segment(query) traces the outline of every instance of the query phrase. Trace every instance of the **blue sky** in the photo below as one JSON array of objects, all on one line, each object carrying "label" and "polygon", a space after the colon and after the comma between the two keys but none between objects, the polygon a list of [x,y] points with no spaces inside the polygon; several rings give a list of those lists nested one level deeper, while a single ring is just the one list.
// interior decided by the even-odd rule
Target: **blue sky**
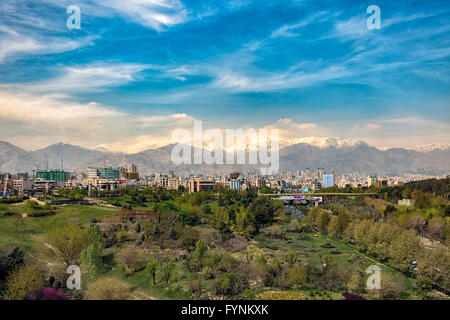
[{"label": "blue sky", "polygon": [[[308,136],[335,136],[362,140],[379,147],[407,147],[435,143],[450,143],[450,7],[447,1],[360,1],[297,0],[261,1],[254,0],[206,1],[151,0],[67,1],[61,0],[31,1],[2,1],[0,8],[0,118],[0,138],[28,149],[33,149],[61,141],[89,147],[101,146],[113,150],[134,150],[167,143],[172,129],[191,126],[194,119],[202,121],[208,128],[269,127],[280,128],[286,143]],[[81,8],[81,30],[68,30],[66,8],[73,3]],[[381,29],[368,30],[366,7],[375,4],[381,8]]]}]

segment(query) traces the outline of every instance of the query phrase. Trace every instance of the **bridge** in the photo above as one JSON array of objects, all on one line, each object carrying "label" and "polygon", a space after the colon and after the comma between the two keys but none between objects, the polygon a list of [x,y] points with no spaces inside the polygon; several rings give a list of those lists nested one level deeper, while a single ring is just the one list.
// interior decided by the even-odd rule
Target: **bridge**
[{"label": "bridge", "polygon": [[317,193],[296,193],[268,194],[258,194],[258,196],[269,196],[273,197],[288,196],[308,196],[312,197],[319,196],[371,196],[379,194],[377,193],[323,193],[319,192]]},{"label": "bridge", "polygon": [[346,197],[351,196],[370,196],[377,195],[377,193],[323,193],[317,192],[319,193],[296,193],[274,194],[259,194],[259,196],[264,197],[268,196],[272,199],[277,199],[285,203],[293,204],[294,202],[298,202],[304,204],[309,204],[314,203],[315,207],[316,206],[323,201],[324,196],[342,196]]}]

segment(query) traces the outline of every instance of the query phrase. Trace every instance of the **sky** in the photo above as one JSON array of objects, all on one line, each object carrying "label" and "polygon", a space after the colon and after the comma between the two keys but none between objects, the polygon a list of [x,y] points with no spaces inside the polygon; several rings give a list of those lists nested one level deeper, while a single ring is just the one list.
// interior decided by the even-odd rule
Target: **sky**
[{"label": "sky", "polygon": [[[194,119],[202,121],[204,128],[278,128],[284,145],[309,137],[339,137],[364,141],[379,148],[404,147],[450,142],[450,6],[448,1],[435,1],[265,0],[97,0],[11,0],[0,2],[0,139],[29,150],[35,150],[60,141],[90,148],[103,148],[114,151],[134,152],[171,143],[171,131],[178,128],[192,128]],[[369,29],[367,8],[372,5],[380,7],[381,29]],[[69,4],[80,7],[80,29],[68,29],[67,24]]]}]

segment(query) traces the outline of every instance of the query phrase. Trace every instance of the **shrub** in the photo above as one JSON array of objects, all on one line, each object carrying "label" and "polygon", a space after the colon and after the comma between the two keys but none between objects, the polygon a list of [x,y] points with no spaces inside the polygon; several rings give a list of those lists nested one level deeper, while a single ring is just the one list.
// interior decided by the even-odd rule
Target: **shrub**
[{"label": "shrub", "polygon": [[304,284],[307,280],[308,275],[305,267],[297,265],[293,265],[288,271],[288,274],[287,274],[289,282],[292,286],[297,287],[298,287]]},{"label": "shrub", "polygon": [[28,216],[31,217],[43,217],[55,215],[55,211],[43,211],[45,212],[41,212],[29,213]]},{"label": "shrub", "polygon": [[126,283],[120,280],[113,278],[102,278],[90,284],[89,284],[84,298],[87,300],[126,300],[130,298],[130,286]]},{"label": "shrub", "polygon": [[25,203],[26,206],[30,208],[34,208],[38,207],[38,203],[36,201],[32,200],[26,200]]},{"label": "shrub", "polygon": [[14,270],[8,277],[6,284],[6,290],[3,296],[4,300],[24,300],[28,293],[41,289],[43,283],[43,279],[41,273],[36,270],[31,266],[23,265]]},{"label": "shrub", "polygon": [[345,300],[367,300],[364,297],[354,294],[346,292],[342,293],[343,297],[344,295]]},{"label": "shrub", "polygon": [[57,289],[51,288],[44,288],[46,289],[31,292],[27,295],[26,299],[29,300],[63,300],[67,298],[68,296],[69,295],[65,294],[61,288]]},{"label": "shrub", "polygon": [[134,272],[136,270],[143,265],[143,263],[140,256],[140,253],[136,247],[132,245],[123,248],[118,252],[117,257],[118,260],[123,267],[128,271]]}]

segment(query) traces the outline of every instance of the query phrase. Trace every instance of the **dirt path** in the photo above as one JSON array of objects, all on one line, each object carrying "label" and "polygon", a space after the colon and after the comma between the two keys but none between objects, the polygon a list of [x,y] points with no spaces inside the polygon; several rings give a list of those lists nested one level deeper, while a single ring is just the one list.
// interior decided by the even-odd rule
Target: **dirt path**
[{"label": "dirt path", "polygon": [[138,290],[136,290],[132,292],[131,296],[133,300],[158,300],[158,299],[143,292]]}]

